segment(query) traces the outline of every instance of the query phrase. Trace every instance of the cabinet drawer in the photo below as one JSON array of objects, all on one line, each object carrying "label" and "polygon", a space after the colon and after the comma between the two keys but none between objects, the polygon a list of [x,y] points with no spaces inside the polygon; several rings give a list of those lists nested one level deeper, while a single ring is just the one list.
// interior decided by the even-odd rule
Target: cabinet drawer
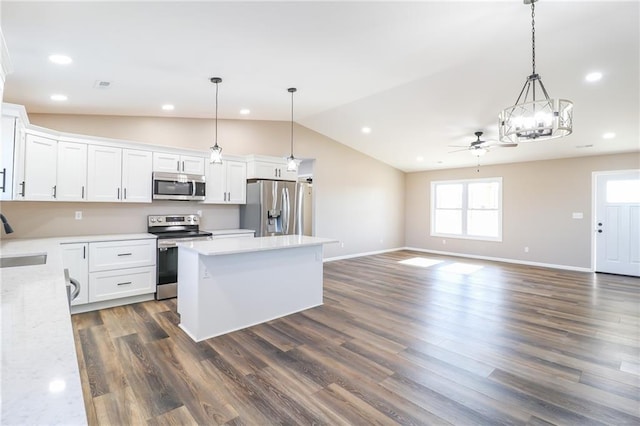
[{"label": "cabinet drawer", "polygon": [[116,271],[109,271],[90,273],[89,282],[89,302],[95,302],[109,300],[119,298],[151,293],[155,292],[156,282],[155,271],[155,267],[141,267],[143,268],[123,269]]},{"label": "cabinet drawer", "polygon": [[142,240],[118,241],[91,243],[89,245],[89,268],[90,272],[94,272],[117,269],[138,267],[155,265],[156,259],[156,239],[146,239]]}]

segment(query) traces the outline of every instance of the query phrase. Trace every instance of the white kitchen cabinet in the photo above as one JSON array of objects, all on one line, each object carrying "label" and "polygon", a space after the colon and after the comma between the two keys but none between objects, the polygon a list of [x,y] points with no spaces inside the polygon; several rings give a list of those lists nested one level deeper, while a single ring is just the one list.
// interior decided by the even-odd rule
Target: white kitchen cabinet
[{"label": "white kitchen cabinet", "polygon": [[91,243],[89,249],[90,271],[94,272],[125,268],[134,268],[144,266],[154,265],[156,260],[156,239],[142,239],[140,240],[114,241]]},{"label": "white kitchen cabinet", "polygon": [[152,159],[151,152],[94,145],[90,145],[88,149],[88,200],[106,202],[151,202],[151,175]]},{"label": "white kitchen cabinet", "polygon": [[203,157],[190,156],[161,152],[153,152],[153,172],[167,172],[192,174],[201,175],[205,175],[205,162]]},{"label": "white kitchen cabinet", "polygon": [[246,204],[246,188],[247,166],[245,162],[225,159],[222,164],[213,164],[207,163],[206,167],[207,171],[206,178],[206,198],[205,203],[220,204]]},{"label": "white kitchen cabinet", "polygon": [[251,156],[247,162],[247,179],[267,179],[274,180],[297,181],[297,171],[291,172],[287,170],[287,164],[286,160],[275,157]]},{"label": "white kitchen cabinet", "polygon": [[25,172],[23,189],[25,200],[44,201],[50,201],[55,200],[57,164],[57,140],[31,134],[27,134],[26,138],[25,155]]},{"label": "white kitchen cabinet", "polygon": [[156,283],[155,274],[155,267],[143,267],[131,269],[121,269],[91,273],[90,276],[90,302],[98,302],[120,298],[146,294],[155,292]]},{"label": "white kitchen cabinet", "polygon": [[17,118],[12,116],[2,116],[2,133],[0,165],[0,171],[1,175],[0,180],[0,200],[5,201],[13,199],[13,187],[14,159],[15,145],[17,126]]},{"label": "white kitchen cabinet", "polygon": [[109,202],[117,202],[121,200],[122,149],[118,148],[94,145],[88,146],[88,174],[87,185],[88,201]]},{"label": "white kitchen cabinet", "polygon": [[152,153],[149,151],[142,151],[138,150],[124,149],[122,157],[122,180],[123,202],[151,202],[152,198]]},{"label": "white kitchen cabinet", "polygon": [[103,302],[108,300],[140,295],[154,293],[156,284],[156,239],[141,239],[137,240],[94,242],[89,243],[89,303]]},{"label": "white kitchen cabinet", "polygon": [[57,164],[56,191],[55,201],[84,201],[86,194],[87,170],[87,145],[83,143],[79,143],[59,141],[57,145]]},{"label": "white kitchen cabinet", "polygon": [[80,291],[77,297],[70,302],[72,306],[89,303],[89,282],[88,243],[72,243],[70,244],[61,244],[62,258],[64,268],[68,269],[70,278],[74,279],[78,283]]}]

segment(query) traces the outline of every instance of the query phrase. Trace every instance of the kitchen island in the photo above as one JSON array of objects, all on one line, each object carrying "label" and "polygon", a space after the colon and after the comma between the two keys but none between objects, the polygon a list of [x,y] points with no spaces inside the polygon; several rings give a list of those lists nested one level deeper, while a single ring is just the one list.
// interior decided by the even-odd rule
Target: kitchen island
[{"label": "kitchen island", "polygon": [[200,341],[298,312],[322,304],[323,298],[323,244],[333,243],[338,241],[323,238],[289,235],[284,236],[196,241],[179,244],[178,267],[178,311],[181,317],[180,327],[195,341]]}]

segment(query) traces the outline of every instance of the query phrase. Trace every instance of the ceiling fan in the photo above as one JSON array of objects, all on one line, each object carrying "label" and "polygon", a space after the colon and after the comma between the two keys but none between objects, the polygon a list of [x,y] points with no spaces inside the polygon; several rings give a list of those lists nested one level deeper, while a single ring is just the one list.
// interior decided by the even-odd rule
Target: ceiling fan
[{"label": "ceiling fan", "polygon": [[457,149],[459,150],[450,151],[450,153],[463,151],[467,150],[473,155],[478,157],[483,155],[491,149],[495,147],[515,147],[519,144],[515,143],[502,143],[497,141],[491,140],[482,140],[480,139],[483,133],[482,131],[475,132],[476,140],[470,143],[470,145],[448,145],[451,147],[459,147],[464,149]]}]

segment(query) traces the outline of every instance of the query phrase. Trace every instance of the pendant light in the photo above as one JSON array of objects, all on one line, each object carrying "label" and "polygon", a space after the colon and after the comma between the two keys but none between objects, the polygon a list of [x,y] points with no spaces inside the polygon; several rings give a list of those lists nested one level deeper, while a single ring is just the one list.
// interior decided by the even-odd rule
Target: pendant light
[{"label": "pendant light", "polygon": [[287,159],[287,172],[297,172],[298,168],[297,162],[293,154],[293,142],[294,144],[293,137],[294,122],[293,111],[293,96],[297,89],[295,88],[289,88],[288,91],[291,95],[291,146],[290,155]]},{"label": "pendant light", "polygon": [[210,147],[210,163],[215,164],[222,164],[222,155],[221,157],[222,148],[218,144],[218,84],[222,82],[222,79],[218,77],[213,77],[209,80],[216,85],[215,104],[215,133],[214,146]]},{"label": "pendant light", "polygon": [[[528,76],[515,104],[501,111],[499,115],[499,138],[502,143],[513,143],[548,140],[569,135],[572,131],[573,103],[569,100],[554,98],[550,98],[542,82],[540,75],[536,73],[535,52],[535,4],[536,0],[523,0],[525,4],[531,4],[532,46],[532,74]],[[537,85],[545,98],[536,98]]]}]

